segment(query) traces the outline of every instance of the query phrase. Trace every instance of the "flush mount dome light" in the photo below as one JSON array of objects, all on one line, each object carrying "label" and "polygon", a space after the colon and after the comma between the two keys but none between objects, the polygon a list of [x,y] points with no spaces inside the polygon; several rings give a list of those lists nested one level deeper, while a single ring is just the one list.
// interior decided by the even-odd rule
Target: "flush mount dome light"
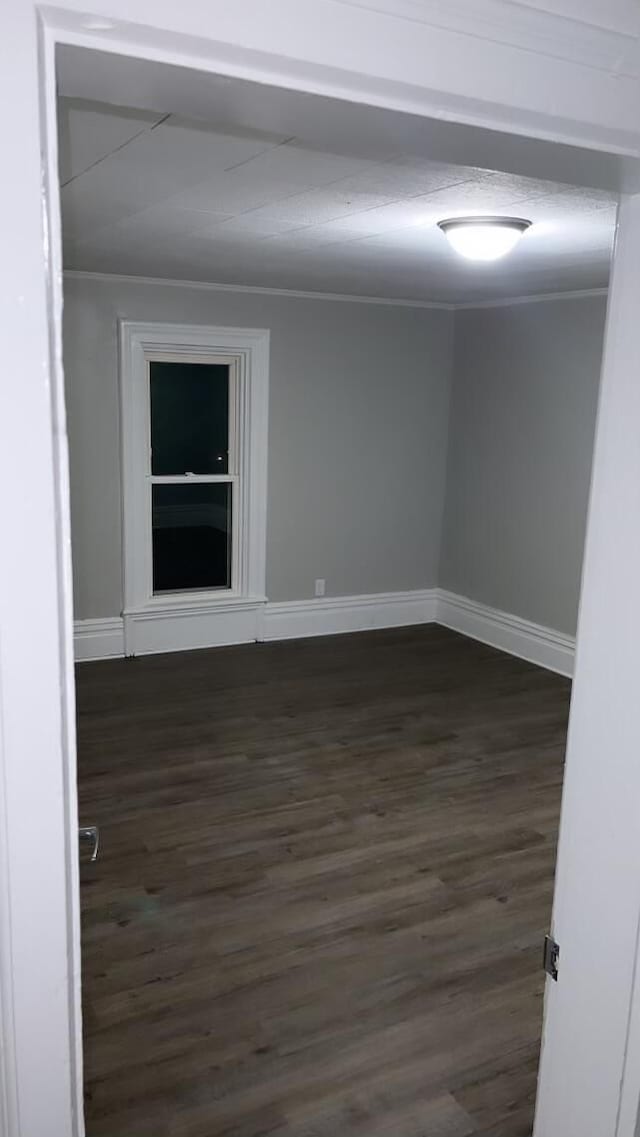
[{"label": "flush mount dome light", "polygon": [[532,222],[520,218],[488,216],[474,216],[447,219],[437,223],[456,252],[467,259],[477,261],[494,261],[504,256],[514,248],[523,234],[530,226]]}]

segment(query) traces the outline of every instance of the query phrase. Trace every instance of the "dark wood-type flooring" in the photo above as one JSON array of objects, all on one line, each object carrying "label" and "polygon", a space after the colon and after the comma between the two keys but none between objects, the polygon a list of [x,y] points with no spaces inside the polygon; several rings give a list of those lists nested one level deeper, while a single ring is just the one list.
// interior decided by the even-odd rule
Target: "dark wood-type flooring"
[{"label": "dark wood-type flooring", "polygon": [[101,828],[102,850],[96,866],[82,865],[83,955],[87,1137],[525,1137],[531,1132],[542,1010],[541,942],[549,920],[569,692],[568,681],[436,626],[86,664],[78,668],[80,818]]}]

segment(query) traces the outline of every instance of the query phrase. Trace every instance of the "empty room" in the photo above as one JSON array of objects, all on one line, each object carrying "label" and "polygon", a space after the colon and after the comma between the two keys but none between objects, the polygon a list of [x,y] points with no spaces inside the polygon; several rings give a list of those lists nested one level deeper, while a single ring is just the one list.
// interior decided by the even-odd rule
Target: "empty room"
[{"label": "empty room", "polygon": [[486,166],[472,132],[411,117],[116,55],[65,47],[58,55],[59,172],[64,244],[64,364],[70,475],[81,867],[84,1094],[88,1137],[330,1137],[527,1137],[533,1126],[545,987],[558,969],[550,929],[568,714],[617,198],[602,184],[579,184],[505,146]]}]

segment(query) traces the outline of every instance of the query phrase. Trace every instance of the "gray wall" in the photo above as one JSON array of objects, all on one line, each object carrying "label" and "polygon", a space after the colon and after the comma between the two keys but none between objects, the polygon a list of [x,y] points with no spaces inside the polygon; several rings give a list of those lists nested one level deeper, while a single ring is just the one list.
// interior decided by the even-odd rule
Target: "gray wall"
[{"label": "gray wall", "polygon": [[117,318],[271,328],[267,593],[273,601],[312,597],[315,577],[325,577],[329,596],[428,588],[434,585],[570,634],[575,632],[605,314],[604,296],[460,311],[454,316],[444,311],[70,277],[65,280],[65,366],[69,427],[75,607],[77,619],[119,615],[122,605]]},{"label": "gray wall", "polygon": [[119,615],[122,605],[117,318],[217,325],[267,327],[271,329],[267,593],[272,601],[312,597],[315,577],[325,577],[328,596],[427,588],[437,583],[444,490],[453,315],[445,311],[196,289],[190,287],[65,278],[64,350],[69,428],[75,613],[78,619]]},{"label": "gray wall", "polygon": [[455,324],[454,378],[451,408],[445,515],[439,583],[443,588],[569,634],[575,633],[606,306],[604,296],[456,312]]}]

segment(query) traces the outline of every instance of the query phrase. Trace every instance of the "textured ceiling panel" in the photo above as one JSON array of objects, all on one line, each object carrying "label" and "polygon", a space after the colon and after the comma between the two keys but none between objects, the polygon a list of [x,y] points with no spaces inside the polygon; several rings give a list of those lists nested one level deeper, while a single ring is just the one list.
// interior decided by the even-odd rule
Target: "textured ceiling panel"
[{"label": "textured ceiling panel", "polygon": [[[345,293],[448,303],[605,286],[615,222],[615,199],[605,192],[429,160],[409,153],[369,159],[333,153],[282,135],[210,126],[170,116],[62,98],[61,103],[61,163],[65,266],[73,269]],[[457,258],[436,224],[445,216],[496,212],[528,217],[534,223],[510,258],[495,265],[472,265]]]}]

